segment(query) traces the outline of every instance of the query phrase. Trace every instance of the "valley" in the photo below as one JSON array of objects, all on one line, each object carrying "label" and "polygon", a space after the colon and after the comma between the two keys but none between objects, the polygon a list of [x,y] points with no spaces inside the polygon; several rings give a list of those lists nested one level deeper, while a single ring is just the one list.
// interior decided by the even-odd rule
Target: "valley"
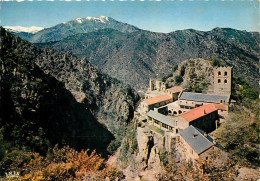
[{"label": "valley", "polygon": [[229,28],[215,28],[210,31],[199,31],[190,29],[164,33],[150,32],[105,16],[79,18],[50,27],[33,31],[26,29],[5,29],[1,27],[0,42],[1,46],[0,89],[0,175],[19,173],[21,179],[42,180],[125,180],[207,180],[256,180],[260,175],[258,170],[259,164],[259,139],[258,135],[259,99],[258,83],[259,49],[260,33],[242,31]]}]

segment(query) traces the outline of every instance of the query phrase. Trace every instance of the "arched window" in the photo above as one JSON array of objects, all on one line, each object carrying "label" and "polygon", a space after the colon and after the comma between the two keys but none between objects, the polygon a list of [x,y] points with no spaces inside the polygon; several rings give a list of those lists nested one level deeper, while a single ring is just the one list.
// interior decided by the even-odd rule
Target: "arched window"
[{"label": "arched window", "polygon": [[225,70],[224,75],[227,76],[227,71],[226,72]]},{"label": "arched window", "polygon": [[221,73],[222,72],[218,71],[218,75],[221,75]]},{"label": "arched window", "polygon": [[225,78],[224,83],[227,84],[227,79],[226,80]]},{"label": "arched window", "polygon": [[179,110],[178,113],[181,114],[182,112],[183,111]]},{"label": "arched window", "polygon": [[218,79],[218,83],[221,83],[221,79]]},{"label": "arched window", "polygon": [[175,115],[177,115],[177,112],[175,111],[172,113]]}]

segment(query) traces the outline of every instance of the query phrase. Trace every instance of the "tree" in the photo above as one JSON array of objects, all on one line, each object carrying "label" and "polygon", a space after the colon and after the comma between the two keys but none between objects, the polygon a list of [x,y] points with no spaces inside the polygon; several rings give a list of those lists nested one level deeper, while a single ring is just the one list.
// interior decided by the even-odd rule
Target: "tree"
[{"label": "tree", "polygon": [[183,78],[182,77],[177,75],[177,76],[174,77],[175,83],[179,85],[180,84],[183,82]]},{"label": "tree", "polygon": [[214,57],[211,61],[212,66],[215,67],[226,66],[226,64],[223,60],[215,58]]}]

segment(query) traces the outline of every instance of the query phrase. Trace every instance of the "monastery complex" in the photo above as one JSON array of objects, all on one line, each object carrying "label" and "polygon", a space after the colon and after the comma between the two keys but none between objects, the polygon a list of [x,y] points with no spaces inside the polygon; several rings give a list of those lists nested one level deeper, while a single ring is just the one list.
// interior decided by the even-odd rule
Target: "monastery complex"
[{"label": "monastery complex", "polygon": [[208,134],[217,129],[220,124],[220,119],[226,114],[228,114],[230,104],[232,73],[232,67],[219,67],[214,69],[214,80],[213,87],[208,90],[207,94],[190,92],[185,91],[184,87],[178,86],[170,87],[165,83],[159,80],[152,80],[151,78],[149,88],[145,94],[145,97],[139,106],[138,112],[143,118],[143,122],[164,132],[166,150],[171,151],[172,147],[172,139],[176,143],[175,149],[178,150],[182,157],[186,160],[208,160],[215,153],[218,155],[225,155],[225,153],[217,143]]}]

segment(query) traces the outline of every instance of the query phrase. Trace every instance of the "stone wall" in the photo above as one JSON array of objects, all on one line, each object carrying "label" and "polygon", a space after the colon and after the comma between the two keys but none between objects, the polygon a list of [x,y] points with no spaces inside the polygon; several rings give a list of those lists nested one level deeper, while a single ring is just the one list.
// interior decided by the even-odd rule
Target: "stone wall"
[{"label": "stone wall", "polygon": [[189,127],[189,122],[182,117],[179,116],[176,121],[176,127],[182,130],[188,127]]},{"label": "stone wall", "polygon": [[199,155],[194,151],[193,150],[186,142],[181,136],[180,138],[179,145],[180,147],[179,151],[182,155],[183,159],[187,160],[185,161],[190,161],[190,160],[194,161],[194,160],[199,158]]},{"label": "stone wall", "polygon": [[231,94],[232,75],[232,67],[219,67],[214,69],[214,88],[213,90],[214,94],[225,95]]},{"label": "stone wall", "polygon": [[218,118],[218,112],[217,110],[213,112],[202,117],[197,119],[190,122],[189,121],[189,125],[193,125],[193,126],[203,130],[204,131],[208,133],[216,129],[216,121]]}]

